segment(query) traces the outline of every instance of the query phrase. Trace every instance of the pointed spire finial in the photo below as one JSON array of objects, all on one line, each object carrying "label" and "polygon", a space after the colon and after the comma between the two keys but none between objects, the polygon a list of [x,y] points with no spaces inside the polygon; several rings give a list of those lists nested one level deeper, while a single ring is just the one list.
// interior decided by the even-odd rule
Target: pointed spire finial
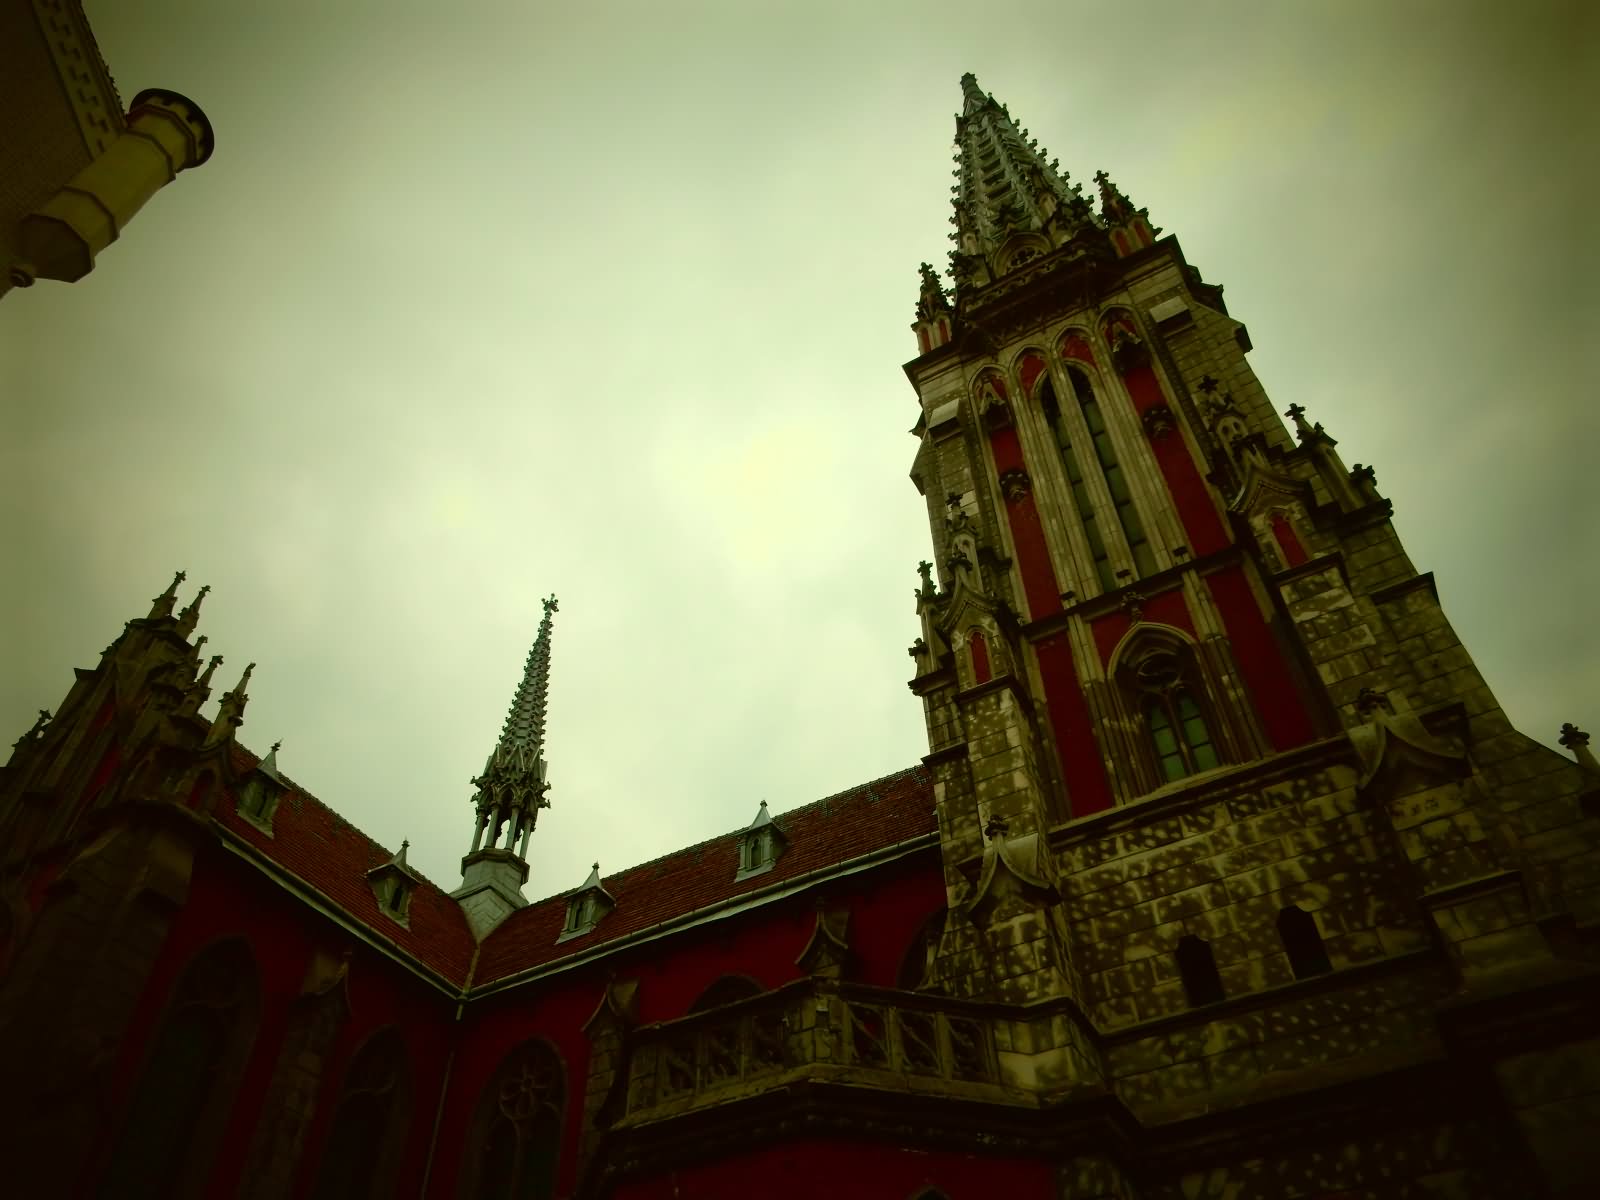
[{"label": "pointed spire finial", "polygon": [[171,615],[176,599],[176,592],[178,587],[186,578],[186,572],[178,569],[173,579],[164,592],[152,600],[152,608],[148,619],[157,619]]},{"label": "pointed spire finial", "polygon": [[211,590],[210,585],[203,585],[190,604],[181,611],[178,618],[178,627],[180,634],[186,637],[195,627],[198,621],[200,608],[207,593]]},{"label": "pointed spire finial", "polygon": [[223,655],[217,654],[210,657],[207,665],[194,686],[197,691],[209,689],[211,681],[216,669],[224,660]]},{"label": "pointed spire finial", "polygon": [[543,752],[553,616],[560,606],[554,593],[542,601],[543,614],[497,744],[488,757],[483,772],[472,780],[476,790],[473,799],[477,821],[471,854],[497,848],[502,829],[508,829],[504,848],[523,858],[540,809],[549,807],[547,773]]},{"label": "pointed spire finial", "polygon": [[970,115],[982,108],[984,104],[988,101],[988,97],[979,89],[975,74],[968,72],[961,76],[960,82],[963,93],[963,115]]},{"label": "pointed spire finial", "polygon": [[255,665],[252,661],[246,667],[235,687],[224,694],[206,740],[206,746],[215,745],[231,737],[233,730],[243,723],[242,716],[249,698],[246,689]]}]

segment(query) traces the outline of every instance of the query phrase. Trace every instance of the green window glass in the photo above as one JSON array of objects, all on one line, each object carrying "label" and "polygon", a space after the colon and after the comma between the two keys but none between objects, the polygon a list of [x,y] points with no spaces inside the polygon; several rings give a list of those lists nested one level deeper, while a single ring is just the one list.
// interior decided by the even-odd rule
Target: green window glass
[{"label": "green window glass", "polygon": [[1074,504],[1089,545],[1097,578],[1102,590],[1108,591],[1117,587],[1108,551],[1096,520],[1095,512],[1066,423],[1062,418],[1051,381],[1047,378],[1042,384],[1040,393],[1042,409],[1052,430],[1071,490]]},{"label": "green window glass", "polygon": [[1169,782],[1219,767],[1221,760],[1203,712],[1190,686],[1191,679],[1178,655],[1164,651],[1146,656],[1133,670],[1133,685],[1162,782]]},{"label": "green window glass", "polygon": [[1068,372],[1087,427],[1090,433],[1094,452],[1115,506],[1116,514],[1134,561],[1136,573],[1141,576],[1153,573],[1157,567],[1151,546],[1143,528],[1123,471],[1116,457],[1115,447],[1089,380],[1082,372],[1069,368]]}]

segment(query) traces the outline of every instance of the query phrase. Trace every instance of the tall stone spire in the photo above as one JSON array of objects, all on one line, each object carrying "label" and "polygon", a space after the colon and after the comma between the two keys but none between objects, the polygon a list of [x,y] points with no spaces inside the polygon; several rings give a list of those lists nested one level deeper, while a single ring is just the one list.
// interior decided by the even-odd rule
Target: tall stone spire
[{"label": "tall stone spire", "polygon": [[454,894],[461,902],[474,929],[482,937],[510,912],[526,903],[520,889],[527,877],[526,850],[540,810],[549,806],[547,771],[543,753],[553,615],[559,604],[553,595],[543,601],[543,616],[499,737],[480,775],[473,778],[476,817],[471,849],[462,861],[463,885]]},{"label": "tall stone spire", "polygon": [[1082,228],[1096,226],[1094,214],[1079,185],[1069,183],[1068,173],[1023,130],[1019,130],[1005,107],[981,91],[973,74],[962,76],[963,110],[956,118],[956,185],[952,188],[954,207],[951,264],[957,287],[988,282],[1036,256],[1025,254],[1031,241],[1036,252],[1046,252],[1064,243]]}]

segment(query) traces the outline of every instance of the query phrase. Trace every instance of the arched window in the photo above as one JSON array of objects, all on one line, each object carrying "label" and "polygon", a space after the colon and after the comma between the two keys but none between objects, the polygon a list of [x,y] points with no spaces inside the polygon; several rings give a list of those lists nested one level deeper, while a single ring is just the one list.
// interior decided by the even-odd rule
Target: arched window
[{"label": "arched window", "polygon": [[352,1059],[344,1078],[312,1194],[315,1200],[354,1200],[360,1196],[376,1200],[393,1195],[398,1162],[408,1114],[408,1074],[405,1044],[398,1030],[390,1028],[371,1037]]},{"label": "arched window", "polygon": [[947,918],[947,910],[941,909],[921,925],[903,957],[897,975],[896,986],[903,990],[923,990],[932,984],[931,970],[944,930]]},{"label": "arched window", "polygon": [[1186,935],[1178,941],[1175,955],[1190,1007],[1197,1007],[1221,1000],[1225,996],[1212,949],[1207,941],[1193,935]]},{"label": "arched window", "polygon": [[1136,575],[1142,576],[1155,573],[1157,565],[1122,469],[1116,455],[1115,447],[1088,376],[1074,367],[1068,367],[1067,372],[1091,439],[1092,449],[1115,507],[1117,517],[1133,558]]},{"label": "arched window", "polygon": [[128,1115],[109,1161],[99,1194],[110,1200],[199,1196],[213,1154],[232,1107],[232,1099],[255,1036],[259,1013],[259,979],[253,958],[245,942],[233,938],[202,951],[185,968],[150,1043],[150,1053],[126,1111]]},{"label": "arched window", "polygon": [[765,990],[754,980],[744,976],[725,975],[715,981],[705,989],[689,1008],[691,1014],[718,1007],[761,994]]},{"label": "arched window", "polygon": [[1332,966],[1314,916],[1296,906],[1292,905],[1281,910],[1277,920],[1278,931],[1289,958],[1292,970],[1297,979],[1330,972]]},{"label": "arched window", "polygon": [[470,1176],[461,1194],[474,1200],[549,1200],[554,1196],[559,1158],[564,1089],[560,1060],[546,1043],[531,1040],[510,1053],[492,1077],[479,1100],[466,1168]]},{"label": "arched window", "polygon": [[1042,410],[1052,431],[1072,494],[1074,505],[1085,533],[1101,590],[1112,591],[1117,586],[1104,540],[1067,423],[1062,416],[1051,380],[1047,377],[1041,385],[1039,395]]},{"label": "arched window", "polygon": [[1192,677],[1187,657],[1163,648],[1146,654],[1130,664],[1126,679],[1155,759],[1159,780],[1169,782],[1220,766],[1220,760],[1210,728],[1197,697],[1197,680]]}]

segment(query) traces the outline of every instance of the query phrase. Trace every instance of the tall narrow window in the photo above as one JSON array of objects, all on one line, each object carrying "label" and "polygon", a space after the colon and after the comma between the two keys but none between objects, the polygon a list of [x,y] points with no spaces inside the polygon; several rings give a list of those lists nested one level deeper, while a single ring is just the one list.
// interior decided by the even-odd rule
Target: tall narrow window
[{"label": "tall narrow window", "polygon": [[1224,995],[1223,988],[1212,948],[1206,940],[1188,934],[1179,940],[1176,949],[1176,959],[1190,1007],[1197,1007],[1221,1000]]},{"label": "tall narrow window", "polygon": [[114,1149],[101,1188],[102,1197],[129,1200],[198,1196],[231,1107],[234,1092],[255,1036],[259,1010],[259,981],[252,955],[243,941],[234,938],[203,951],[183,970],[151,1043],[151,1051],[127,1110],[128,1116]]},{"label": "tall narrow window", "polygon": [[529,1041],[512,1052],[495,1073],[479,1100],[466,1169],[472,1173],[461,1193],[476,1200],[549,1200],[555,1194],[564,1093],[561,1065],[553,1051],[542,1042]]},{"label": "tall narrow window", "polygon": [[1041,407],[1054,436],[1065,473],[1071,489],[1074,505],[1085,533],[1101,590],[1112,591],[1116,584],[1108,551],[1105,544],[1066,421],[1062,417],[1052,382],[1047,377],[1040,386]]},{"label": "tall narrow window", "polygon": [[1153,573],[1157,568],[1153,552],[1144,531],[1124,474],[1117,459],[1114,445],[1088,377],[1079,370],[1068,367],[1068,374],[1090,435],[1094,452],[1115,506],[1117,516],[1134,561],[1136,573],[1141,576]]},{"label": "tall narrow window", "polygon": [[1136,665],[1133,676],[1140,706],[1162,781],[1169,782],[1218,767],[1220,761],[1204,716],[1180,663],[1173,654],[1150,654]]},{"label": "tall narrow window", "polygon": [[376,1200],[394,1194],[394,1184],[406,1121],[407,1081],[405,1045],[399,1032],[391,1028],[372,1037],[353,1058],[346,1073],[319,1168],[314,1200],[352,1200],[360,1196]]},{"label": "tall narrow window", "polygon": [[1289,958],[1292,971],[1297,979],[1330,972],[1332,966],[1314,916],[1296,906],[1292,905],[1281,910],[1277,920],[1279,934]]}]

